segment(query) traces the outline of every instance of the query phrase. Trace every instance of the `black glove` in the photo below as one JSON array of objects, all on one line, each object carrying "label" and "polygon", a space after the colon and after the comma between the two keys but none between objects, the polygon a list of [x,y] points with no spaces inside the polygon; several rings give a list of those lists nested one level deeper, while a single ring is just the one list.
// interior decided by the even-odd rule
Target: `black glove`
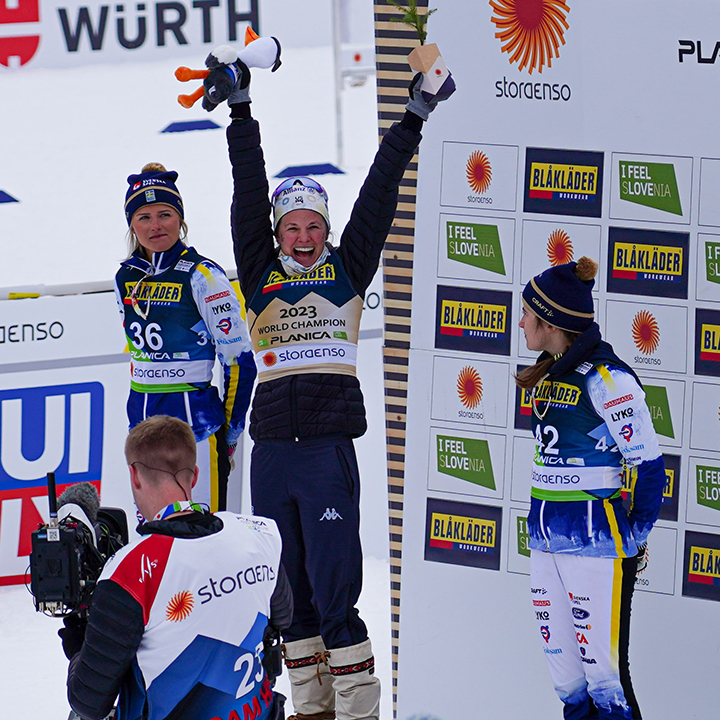
[{"label": "black glove", "polygon": [[71,660],[75,654],[79,652],[84,642],[87,625],[87,619],[76,614],[72,614],[65,617],[63,621],[64,627],[57,632],[62,641],[63,650],[68,660]]},{"label": "black glove", "polygon": [[423,74],[418,72],[415,75],[408,88],[409,98],[410,98],[405,108],[424,120],[428,119],[429,115],[435,108],[438,103],[448,98],[455,90],[455,83],[451,76],[446,79],[445,83],[437,94],[432,96],[420,90],[423,80]]},{"label": "black glove", "polygon": [[251,102],[249,94],[250,71],[243,61],[238,58],[236,51],[228,46],[220,46],[212,51],[208,56],[205,62],[210,71],[203,83],[204,89],[204,95],[202,105],[206,111],[212,111],[221,103],[227,100],[229,105],[245,102]]},{"label": "black glove", "polygon": [[280,630],[275,626],[269,623],[266,628],[263,637],[263,659],[262,664],[265,670],[271,686],[273,686],[277,677],[282,673],[282,648]]}]

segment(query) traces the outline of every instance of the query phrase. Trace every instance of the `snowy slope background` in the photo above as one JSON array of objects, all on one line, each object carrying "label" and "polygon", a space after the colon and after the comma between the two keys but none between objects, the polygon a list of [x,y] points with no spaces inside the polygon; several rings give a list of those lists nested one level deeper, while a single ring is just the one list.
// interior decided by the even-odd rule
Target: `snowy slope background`
[{"label": "snowy slope background", "polygon": [[[153,160],[178,171],[190,229],[189,243],[230,270],[234,269],[229,228],[231,184],[224,134],[228,111],[223,105],[210,115],[199,108],[185,110],[176,103],[177,94],[191,91],[197,83],[180,84],[173,76],[176,66],[202,67],[204,52],[181,58],[138,64],[98,65],[72,69],[3,71],[0,75],[4,109],[0,113],[0,188],[20,202],[0,204],[0,235],[4,257],[0,269],[0,289],[110,282],[125,252],[123,204],[127,176]],[[252,82],[253,113],[261,124],[268,173],[271,177],[289,165],[336,162],[332,51],[330,47],[296,48],[285,46],[279,72],[255,71]],[[365,311],[359,363],[368,409],[370,432],[356,444],[363,474],[362,523],[366,578],[359,608],[370,629],[383,690],[382,718],[392,718],[387,531],[387,510],[381,344],[382,310]],[[56,633],[60,622],[35,613],[31,597],[24,587],[0,587],[0,718],[66,718],[65,679],[67,665]],[[345,87],[343,94],[344,174],[319,176],[329,193],[332,226],[341,232],[378,144],[374,79],[370,77],[363,87]],[[222,129],[171,134],[159,132],[172,122],[209,118],[220,124]],[[379,273],[369,291],[382,294]],[[0,302],[0,325],[10,303]],[[277,687],[287,694],[287,679],[283,675]]]}]

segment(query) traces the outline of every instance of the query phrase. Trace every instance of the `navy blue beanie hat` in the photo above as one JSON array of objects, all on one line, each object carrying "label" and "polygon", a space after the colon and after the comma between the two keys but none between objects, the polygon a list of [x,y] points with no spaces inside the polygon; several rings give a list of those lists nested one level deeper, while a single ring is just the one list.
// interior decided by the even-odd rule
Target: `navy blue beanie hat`
[{"label": "navy blue beanie hat", "polygon": [[594,320],[594,306],[591,292],[594,285],[594,280],[599,264],[587,257],[581,257],[578,262],[572,262],[552,267],[531,279],[524,288],[522,295],[523,302],[530,312],[548,324],[570,332],[583,332],[591,326]]},{"label": "navy blue beanie hat", "polygon": [[167,171],[164,166],[158,163],[149,163],[143,167],[141,173],[130,175],[127,179],[129,186],[125,199],[125,212],[128,225],[130,225],[134,213],[140,208],[149,204],[166,204],[176,209],[181,218],[184,219],[184,211],[182,199],[175,183],[178,177],[178,173],[174,171]]}]

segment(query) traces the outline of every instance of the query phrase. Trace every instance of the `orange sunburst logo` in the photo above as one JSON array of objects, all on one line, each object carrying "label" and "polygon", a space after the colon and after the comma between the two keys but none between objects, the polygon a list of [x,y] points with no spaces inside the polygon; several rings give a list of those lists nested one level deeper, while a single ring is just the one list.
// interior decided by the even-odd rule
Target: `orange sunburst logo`
[{"label": "orange sunburst logo", "polygon": [[550,234],[547,245],[547,254],[550,264],[553,266],[564,264],[572,261],[574,256],[574,249],[569,234],[561,229],[556,229]]},{"label": "orange sunburst logo", "polygon": [[262,357],[263,364],[267,367],[273,367],[277,362],[277,357],[275,353],[271,351],[266,353]]},{"label": "orange sunburst logo", "polygon": [[483,390],[481,378],[478,372],[473,368],[468,366],[462,369],[458,375],[457,386],[458,395],[461,402],[466,408],[473,409],[478,405],[482,398]]},{"label": "orange sunburst logo", "polygon": [[498,31],[494,34],[502,43],[501,51],[510,54],[510,63],[519,62],[518,70],[528,68],[529,75],[536,69],[541,73],[545,65],[551,67],[553,57],[559,58],[559,46],[565,44],[564,32],[569,27],[566,17],[570,9],[564,0],[490,0],[490,4],[495,12],[491,19]]},{"label": "orange sunburst logo", "polygon": [[181,591],[173,596],[168,603],[166,610],[166,620],[173,622],[179,622],[187,618],[194,608],[194,598],[191,592],[187,591]]},{"label": "orange sunburst logo", "polygon": [[636,315],[632,323],[632,334],[635,345],[643,354],[649,355],[654,353],[658,347],[660,336],[659,326],[652,314],[645,310],[641,310]]},{"label": "orange sunburst logo", "polygon": [[468,183],[474,192],[478,194],[484,194],[488,189],[492,180],[492,170],[490,162],[485,153],[478,151],[473,151],[468,160],[466,166],[466,175]]}]

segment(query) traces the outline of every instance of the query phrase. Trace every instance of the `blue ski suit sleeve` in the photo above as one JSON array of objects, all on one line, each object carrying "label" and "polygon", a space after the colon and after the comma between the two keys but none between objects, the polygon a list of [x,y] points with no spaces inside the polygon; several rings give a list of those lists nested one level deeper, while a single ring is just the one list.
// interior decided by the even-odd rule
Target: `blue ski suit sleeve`
[{"label": "blue ski suit sleeve", "polygon": [[638,545],[644,544],[659,514],[666,477],[663,459],[643,389],[631,374],[618,368],[600,364],[588,381],[588,387],[593,405],[606,424],[609,432],[630,471],[631,477],[631,506],[629,518],[634,539]]},{"label": "blue ski suit sleeve", "polygon": [[224,400],[226,440],[229,445],[235,444],[243,430],[256,375],[256,369],[252,347],[237,295],[225,273],[211,262],[205,261],[197,265],[191,277],[191,284],[195,303],[210,334],[210,339],[214,344],[217,357],[223,367]]}]

